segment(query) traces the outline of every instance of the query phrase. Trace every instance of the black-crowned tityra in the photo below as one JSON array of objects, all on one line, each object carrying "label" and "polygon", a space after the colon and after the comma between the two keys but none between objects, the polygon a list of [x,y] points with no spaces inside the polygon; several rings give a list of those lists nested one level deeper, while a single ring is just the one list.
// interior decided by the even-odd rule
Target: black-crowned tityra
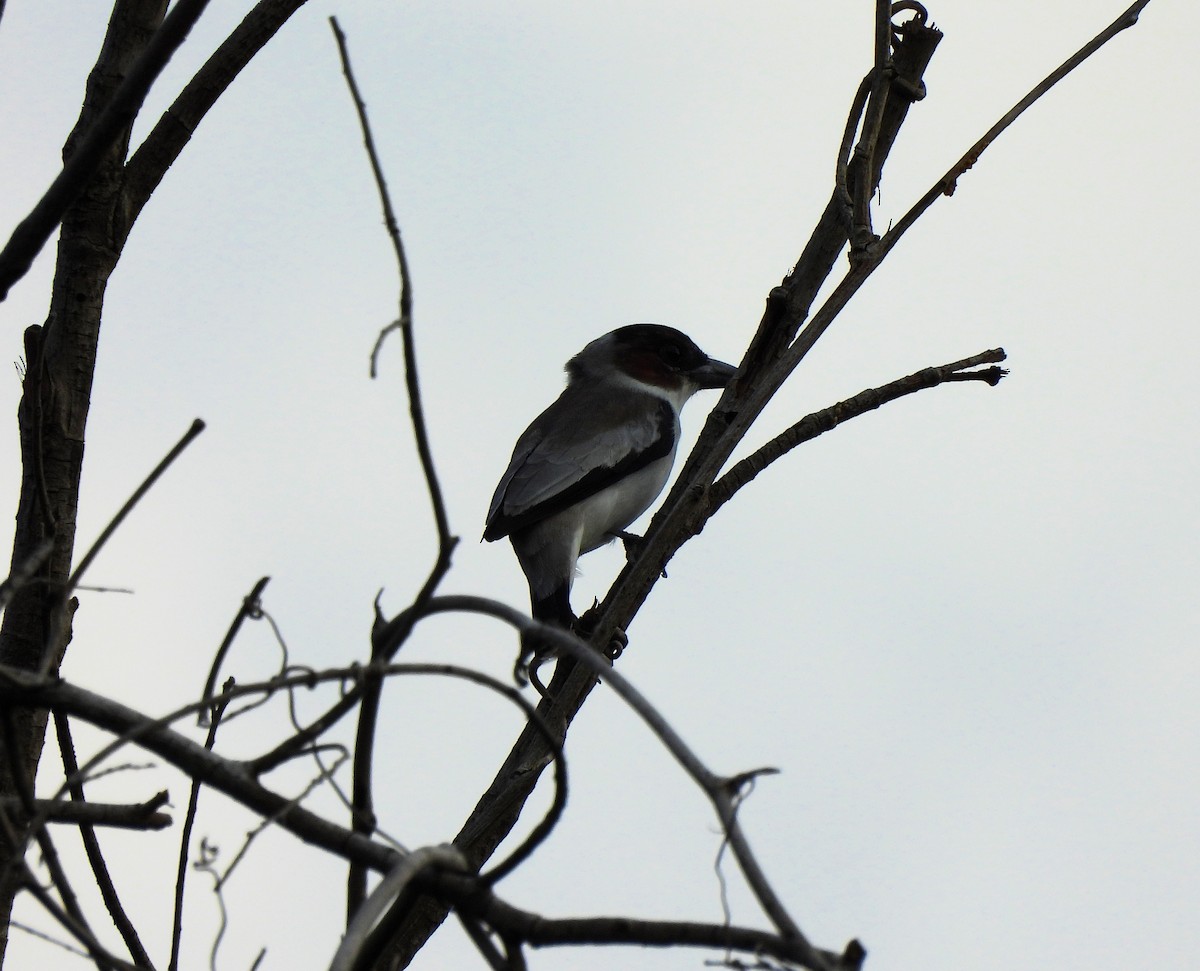
[{"label": "black-crowned tityra", "polygon": [[517,442],[510,462],[492,498],[483,539],[493,541],[509,536],[529,584],[533,617],[569,627],[576,621],[568,600],[578,557],[611,541],[650,506],[668,480],[680,434],[680,409],[697,390],[723,388],[735,374],[734,366],[710,359],[682,332],[662,325],[639,324],[622,327],[592,341],[565,365],[569,383],[559,398],[534,420]]}]

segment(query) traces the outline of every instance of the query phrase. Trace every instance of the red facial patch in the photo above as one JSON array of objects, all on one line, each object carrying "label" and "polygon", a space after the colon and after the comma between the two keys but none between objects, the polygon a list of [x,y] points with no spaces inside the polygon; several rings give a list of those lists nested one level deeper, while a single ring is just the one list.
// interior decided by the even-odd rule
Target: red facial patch
[{"label": "red facial patch", "polygon": [[656,352],[645,348],[631,348],[622,354],[619,362],[622,369],[634,379],[648,384],[672,390],[677,389],[683,384],[678,374],[665,365]]}]

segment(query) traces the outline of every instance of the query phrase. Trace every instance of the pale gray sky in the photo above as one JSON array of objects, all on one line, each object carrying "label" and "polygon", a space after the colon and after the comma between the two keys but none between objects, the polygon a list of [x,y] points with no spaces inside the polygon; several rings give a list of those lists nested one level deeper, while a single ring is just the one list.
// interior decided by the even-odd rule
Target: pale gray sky
[{"label": "pale gray sky", "polygon": [[[1186,234],[1197,221],[1194,26],[1188,5],[1154,0],[1141,19],[1021,120],[904,240],[794,377],[752,435],[760,443],[806,412],[925,366],[1003,345],[1013,374],[998,388],[952,385],[892,405],[794,453],[748,488],[676,560],[635,623],[621,667],[719,772],[777,765],[743,810],[749,836],[803,929],[822,947],[863,940],[870,970],[1191,969],[1200,946],[1200,581],[1196,275]],[[88,442],[79,538],[85,544],[197,415],[210,428],[144,502],[94,566],[92,582],[135,589],[135,596],[85,594],[65,676],[155,713],[198,695],[214,648],[253,581],[271,574],[266,600],[297,661],[322,668],[364,657],[374,593],[401,609],[432,563],[433,535],[408,425],[399,342],[387,346],[380,382],[366,380],[371,342],[395,311],[395,271],[326,18],[336,12],[347,32],[409,249],[427,413],[454,531],[463,537],[447,587],[525,605],[524,581],[507,544],[478,545],[487,502],[518,432],[561,389],[561,364],[591,338],[627,322],[654,321],[682,328],[713,356],[736,359],[828,197],[844,115],[871,55],[871,2],[380,3],[311,0],[221,100],[141,217],[109,289]],[[568,739],[572,789],[565,821],[531,864],[499,887],[512,902],[556,916],[602,914],[720,920],[715,823],[702,798],[621,704],[599,688]],[[877,222],[896,219],[1012,102],[1118,13],[1125,0],[942,1],[929,8],[946,35],[887,169]],[[475,691],[423,681],[389,686],[381,731],[378,809],[383,827],[411,846],[452,837],[517,733],[517,715]],[[20,218],[52,178],[107,19],[106,4],[10,0],[0,27],[2,225]],[[341,931],[344,871],[278,832],[258,845],[227,888],[232,917],[218,966],[245,969],[266,945],[266,968],[323,968]],[[148,944],[165,965],[177,830],[105,839]],[[505,631],[477,620],[428,622],[404,656],[510,670],[514,645]],[[531,968],[698,968],[709,954],[626,950],[533,952]],[[151,121],[250,3],[218,0],[154,92]],[[43,320],[52,261],[48,253],[1,307],[10,361],[20,356],[22,327]],[[217,911],[203,875],[191,877],[184,968],[206,968]],[[0,515],[16,509],[16,375],[0,398]],[[206,793],[197,829],[232,857],[251,819]],[[184,781],[161,767],[95,785],[95,794],[144,798],[166,785],[182,818]],[[233,672],[248,681],[278,662],[264,624],[239,641]],[[576,606],[605,591],[621,560],[614,549],[584,559]],[[466,967],[471,946],[448,924],[416,967]],[[76,960],[18,935],[11,967],[78,967]],[[258,751],[281,712],[224,735],[225,752]],[[764,923],[731,872],[734,920]],[[689,404],[684,429],[693,437],[713,396]]]}]

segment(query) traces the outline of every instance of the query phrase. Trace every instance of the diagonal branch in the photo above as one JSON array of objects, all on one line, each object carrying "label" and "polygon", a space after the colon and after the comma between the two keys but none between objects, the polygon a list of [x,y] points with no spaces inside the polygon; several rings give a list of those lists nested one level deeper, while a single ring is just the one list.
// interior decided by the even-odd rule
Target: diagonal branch
[{"label": "diagonal branch", "polygon": [[113,808],[142,810],[134,817],[143,822],[144,828],[163,828],[170,824],[170,817],[156,810],[167,802],[167,795],[165,791],[142,807],[108,807],[85,801],[83,783],[76,778],[79,770],[68,720],[65,716],[56,715],[54,719],[57,739],[72,801],[47,808],[46,815],[48,821],[55,821],[56,815],[70,809],[80,813],[85,819],[89,816],[99,817],[80,821],[80,835],[102,899],[134,962],[149,967],[153,965],[130,918],[121,902],[99,844],[93,825],[97,822],[106,823],[112,816],[104,810]]},{"label": "diagonal branch", "polygon": [[153,192],[186,145],[207,113],[250,61],[303,4],[306,0],[260,0],[186,85],[125,165],[123,192],[124,214],[123,234],[127,234]]},{"label": "diagonal branch", "polygon": [[[607,644],[616,629],[627,627],[678,548],[695,533],[704,511],[705,497],[730,455],[774,394],[890,250],[894,239],[871,248],[870,258],[854,263],[820,310],[794,341],[848,236],[844,206],[847,188],[853,198],[853,178],[866,178],[873,189],[910,105],[924,95],[922,76],[942,35],[919,16],[897,28],[892,60],[895,73],[875,149],[871,172],[847,176],[848,187],[836,187],[794,270],[771,292],[760,325],[742,361],[740,372],[709,417],[696,446],[644,537],[640,555],[627,563],[602,603],[592,636],[592,643]],[[471,854],[486,858],[514,825],[545,761],[541,741],[525,730],[455,840]],[[560,662],[540,710],[560,723],[563,734],[595,683],[595,674],[581,666]],[[400,967],[443,920],[445,909],[427,899],[414,905],[408,921],[398,936],[389,967]],[[1139,2],[1123,17],[1125,22],[1146,4]],[[862,111],[861,97],[855,99],[852,114]],[[917,9],[918,4],[900,3],[896,9]]]}]

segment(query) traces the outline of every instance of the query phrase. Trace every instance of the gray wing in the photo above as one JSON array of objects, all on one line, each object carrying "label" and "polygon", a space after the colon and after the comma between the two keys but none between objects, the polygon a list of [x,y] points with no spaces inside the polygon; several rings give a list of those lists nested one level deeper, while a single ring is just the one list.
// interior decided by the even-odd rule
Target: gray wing
[{"label": "gray wing", "polygon": [[569,388],[533,422],[517,442],[511,461],[492,498],[483,539],[491,542],[566,509],[674,450],[678,423],[669,403],[652,395],[602,389]]}]

